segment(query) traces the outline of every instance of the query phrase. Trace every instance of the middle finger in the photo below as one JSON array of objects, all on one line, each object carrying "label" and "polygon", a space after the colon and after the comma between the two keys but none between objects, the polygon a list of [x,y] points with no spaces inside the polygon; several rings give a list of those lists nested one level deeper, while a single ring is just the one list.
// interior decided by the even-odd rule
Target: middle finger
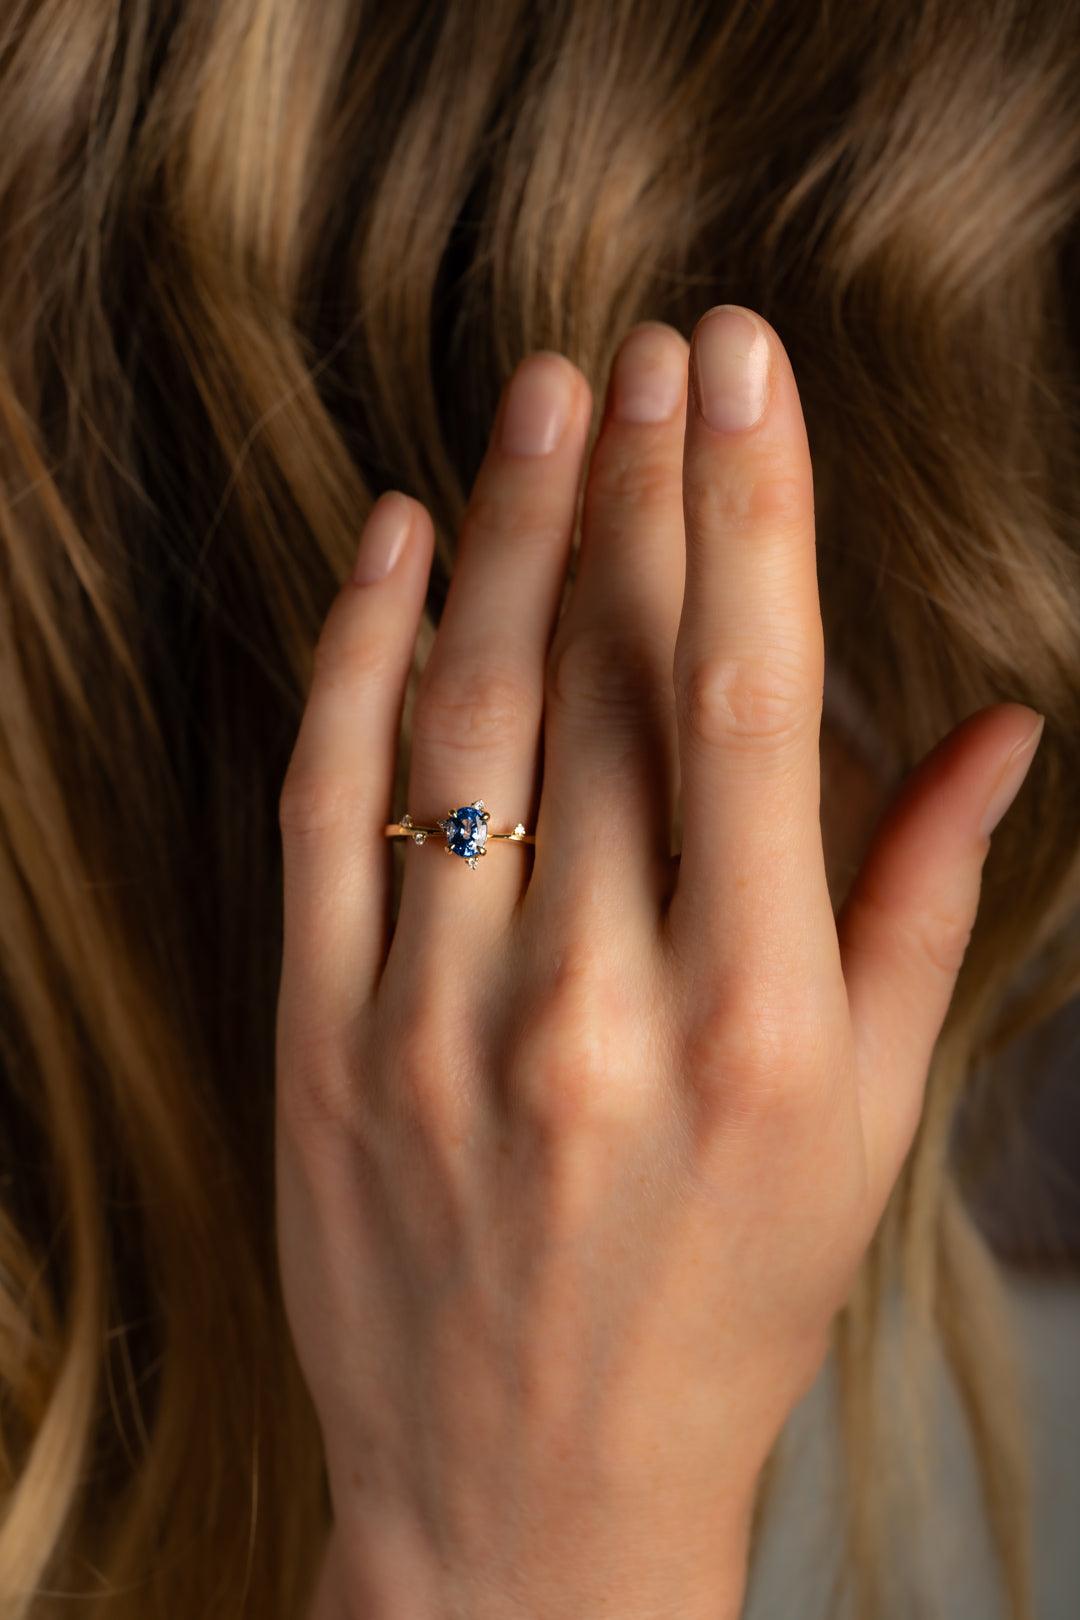
[{"label": "middle finger", "polygon": [[632,328],[615,357],[603,422],[586,479],[578,570],[571,597],[555,634],[548,670],[544,770],[534,872],[526,905],[570,902],[586,888],[595,900],[604,892],[621,919],[628,905],[655,917],[671,877],[670,842],[679,768],[671,666],[683,593],[685,551],[682,503],[682,466],[689,346],[677,329],[657,322],[644,322]]}]

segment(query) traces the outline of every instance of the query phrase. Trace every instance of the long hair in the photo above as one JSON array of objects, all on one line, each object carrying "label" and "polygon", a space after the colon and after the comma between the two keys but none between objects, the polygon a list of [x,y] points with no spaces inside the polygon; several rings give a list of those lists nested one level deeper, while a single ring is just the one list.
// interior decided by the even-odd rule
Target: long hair
[{"label": "long hair", "polygon": [[[1080,769],[1080,331],[1068,291],[1080,272],[1080,16],[1057,0],[987,0],[977,15],[947,0],[708,4],[319,0],[9,0],[0,33],[0,1596],[3,1616],[147,1617],[294,1620],[307,1598],[329,1513],[317,1424],[294,1360],[279,1297],[273,1234],[273,1033],[280,944],[278,793],[307,687],[312,644],[374,498],[391,486],[422,499],[435,518],[437,550],[417,665],[438,621],[463,510],[503,382],[530,349],[558,348],[583,368],[599,402],[615,347],[631,323],[656,317],[686,332],[714,301],[747,303],[772,321],[792,356],[812,442],[825,636],[905,770],[973,708],[1016,699],[1048,717],[1022,797],[993,839],[974,936],[934,1055],[920,1130],[834,1338],[849,1489],[849,1561],[862,1620],[880,1612],[891,1513],[882,1448],[913,1487],[930,1482],[926,1347],[941,1344],[967,1411],[1011,1620],[1031,1620],[1024,1435],[1015,1404],[999,1265],[972,1216],[952,1127],[965,1096],[988,1118],[1008,1044],[1077,993]],[[882,1305],[893,1286],[905,1301],[907,1393],[881,1388]],[[903,1404],[904,1443],[882,1409]]]}]

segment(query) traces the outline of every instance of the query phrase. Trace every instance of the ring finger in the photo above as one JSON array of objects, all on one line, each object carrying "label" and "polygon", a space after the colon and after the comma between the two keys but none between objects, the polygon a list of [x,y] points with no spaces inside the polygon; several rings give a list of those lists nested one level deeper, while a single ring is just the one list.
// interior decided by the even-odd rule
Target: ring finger
[{"label": "ring finger", "polygon": [[[520,820],[532,831],[546,651],[558,610],[574,524],[592,400],[587,379],[564,355],[540,350],[521,361],[501,399],[489,445],[462,522],[453,575],[436,636],[419,681],[413,713],[407,808],[414,821],[432,826],[450,811],[482,799],[490,817],[489,832],[509,832]],[[395,937],[409,953],[445,948],[448,928],[459,940],[474,921],[484,938],[520,897],[527,872],[525,850],[501,841],[487,842],[487,854],[471,872],[465,860],[449,853],[442,831],[429,840],[436,848],[408,849]]]}]

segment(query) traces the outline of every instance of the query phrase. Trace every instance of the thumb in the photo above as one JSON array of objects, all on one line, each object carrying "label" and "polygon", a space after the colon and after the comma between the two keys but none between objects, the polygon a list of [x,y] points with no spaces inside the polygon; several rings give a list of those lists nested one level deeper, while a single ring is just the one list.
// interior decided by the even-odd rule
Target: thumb
[{"label": "thumb", "polygon": [[837,933],[851,1016],[868,1161],[884,1202],[914,1135],[933,1049],[946,1015],[976,917],[983,867],[993,829],[1013,801],[1035,753],[1044,719],[1029,707],[1011,703],[976,712],[949,733],[910,774],[878,825],[870,849],[837,918]]}]

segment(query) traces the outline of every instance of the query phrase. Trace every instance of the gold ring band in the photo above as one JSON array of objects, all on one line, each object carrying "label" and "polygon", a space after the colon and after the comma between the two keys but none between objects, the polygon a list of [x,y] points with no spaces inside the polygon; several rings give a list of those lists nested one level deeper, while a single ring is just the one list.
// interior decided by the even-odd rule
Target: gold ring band
[{"label": "gold ring band", "polygon": [[[428,835],[442,831],[441,825],[429,826],[414,822],[411,818],[405,817],[399,822],[385,824],[383,831],[385,836],[410,838],[417,843],[425,842]],[[498,839],[523,843],[535,843],[535,835],[526,833],[523,824],[519,824],[511,833],[488,833],[487,840]]]},{"label": "gold ring band", "polygon": [[445,836],[443,847],[447,852],[463,858],[471,869],[475,869],[477,860],[487,853],[487,844],[493,840],[535,844],[535,835],[527,832],[523,823],[518,822],[510,833],[500,833],[489,831],[490,814],[480,799],[451,810],[446,817],[433,824],[418,823],[407,813],[400,821],[384,824],[383,835],[394,838],[407,838],[422,846],[429,837],[442,832]]}]

